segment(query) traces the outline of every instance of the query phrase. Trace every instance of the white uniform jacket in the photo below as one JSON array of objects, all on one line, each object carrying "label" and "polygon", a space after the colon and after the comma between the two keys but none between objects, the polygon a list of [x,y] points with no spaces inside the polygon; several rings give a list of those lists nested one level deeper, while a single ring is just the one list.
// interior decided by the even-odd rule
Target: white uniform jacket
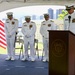
[{"label": "white uniform jacket", "polygon": [[6,19],[5,26],[6,37],[9,38],[11,37],[15,37],[16,32],[18,29],[18,20],[16,19],[11,19],[13,20]]},{"label": "white uniform jacket", "polygon": [[31,21],[31,22],[28,23],[26,22],[23,23],[22,30],[21,30],[24,35],[24,37],[28,38],[33,37],[35,36],[36,28],[36,27],[35,23]]},{"label": "white uniform jacket", "polygon": [[53,21],[49,20],[47,21],[43,21],[41,24],[40,32],[43,37],[47,39],[49,38],[48,30],[56,30],[56,26]]}]

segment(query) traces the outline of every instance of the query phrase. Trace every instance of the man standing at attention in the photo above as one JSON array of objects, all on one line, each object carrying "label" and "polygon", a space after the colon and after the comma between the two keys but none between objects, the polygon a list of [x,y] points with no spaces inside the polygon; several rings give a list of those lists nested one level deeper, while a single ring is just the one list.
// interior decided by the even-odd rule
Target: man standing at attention
[{"label": "man standing at attention", "polygon": [[7,56],[6,60],[15,60],[15,56],[14,53],[15,55],[14,51],[15,53],[14,49],[15,51],[14,44],[15,40],[16,32],[18,29],[18,20],[13,18],[13,13],[12,12],[8,12],[7,14],[7,18],[9,19],[6,19],[5,24],[5,29],[6,37],[7,45],[8,57]]},{"label": "man standing at attention", "polygon": [[49,14],[44,14],[44,19],[46,20],[42,22],[41,25],[40,32],[42,36],[43,40],[43,45],[45,56],[44,54],[43,62],[49,61],[49,35],[48,30],[56,30],[56,26],[53,21],[48,18],[50,18]]},{"label": "man standing at attention", "polygon": [[34,41],[36,29],[36,24],[35,23],[31,21],[31,17],[29,16],[25,16],[25,22],[23,24],[22,28],[22,32],[24,35],[24,44],[25,54],[23,59],[21,60],[23,61],[27,60],[28,56],[28,47],[30,44],[30,57],[31,61],[35,61],[35,54]]}]

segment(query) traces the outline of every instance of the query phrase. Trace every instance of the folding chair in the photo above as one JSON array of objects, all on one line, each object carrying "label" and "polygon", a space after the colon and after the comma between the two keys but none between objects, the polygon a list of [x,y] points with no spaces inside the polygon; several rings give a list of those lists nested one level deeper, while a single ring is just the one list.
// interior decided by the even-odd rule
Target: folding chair
[{"label": "folding chair", "polygon": [[43,60],[44,54],[44,48],[42,51],[42,59],[40,60]]},{"label": "folding chair", "polygon": [[34,39],[34,45],[36,50],[36,54],[38,57],[39,59],[39,55],[38,44],[38,39]]},{"label": "folding chair", "polygon": [[[19,60],[22,55],[23,58],[23,49],[24,39],[23,41],[22,36],[17,36],[15,49],[19,49],[20,50],[19,55]],[[20,47],[16,47],[17,45],[18,43]]]}]

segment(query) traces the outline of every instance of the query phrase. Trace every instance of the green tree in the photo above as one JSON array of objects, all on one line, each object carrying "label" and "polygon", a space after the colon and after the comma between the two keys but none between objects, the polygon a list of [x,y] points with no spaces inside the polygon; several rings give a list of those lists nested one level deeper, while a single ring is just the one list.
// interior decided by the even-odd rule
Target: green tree
[{"label": "green tree", "polygon": [[62,13],[58,15],[58,19],[61,20],[65,19],[63,18],[69,13],[65,10],[62,10]]}]

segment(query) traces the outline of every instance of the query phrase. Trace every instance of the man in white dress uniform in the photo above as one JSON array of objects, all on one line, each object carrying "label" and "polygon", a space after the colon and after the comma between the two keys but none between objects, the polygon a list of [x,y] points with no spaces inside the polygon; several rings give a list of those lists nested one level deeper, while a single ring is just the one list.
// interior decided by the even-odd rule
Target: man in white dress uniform
[{"label": "man in white dress uniform", "polygon": [[41,23],[40,32],[42,36],[43,40],[43,45],[45,56],[44,54],[43,62],[49,61],[49,53],[48,55],[49,51],[49,35],[48,30],[56,30],[56,26],[53,21],[48,18],[50,18],[49,14],[44,14],[44,19],[46,20]]},{"label": "man in white dress uniform", "polygon": [[6,19],[5,24],[5,29],[6,37],[7,45],[8,57],[7,56],[6,60],[15,60],[15,56],[14,53],[15,55],[14,51],[15,53],[14,49],[15,51],[14,44],[15,40],[16,32],[18,29],[18,20],[13,18],[13,13],[12,12],[8,12],[7,14],[7,18],[9,19]]},{"label": "man in white dress uniform", "polygon": [[35,54],[34,41],[36,29],[36,25],[34,21],[33,23],[31,20],[31,17],[29,16],[25,16],[25,21],[22,26],[22,32],[24,35],[24,47],[25,51],[24,58],[21,60],[23,61],[27,60],[28,56],[28,47],[30,44],[30,59],[31,61],[35,61]]},{"label": "man in white dress uniform", "polygon": [[69,5],[71,6],[66,6],[66,11],[67,9],[68,13],[64,18],[64,28],[65,30],[69,30],[75,34],[75,14],[74,9],[75,9],[74,5]]}]

